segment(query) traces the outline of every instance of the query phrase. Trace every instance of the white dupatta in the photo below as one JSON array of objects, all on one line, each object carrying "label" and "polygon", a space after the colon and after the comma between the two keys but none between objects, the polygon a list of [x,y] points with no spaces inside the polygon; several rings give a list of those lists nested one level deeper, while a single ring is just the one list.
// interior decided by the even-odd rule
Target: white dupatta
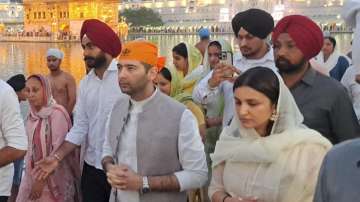
[{"label": "white dupatta", "polygon": [[339,51],[334,50],[334,51],[325,62],[324,59],[324,55],[322,51],[316,56],[316,62],[321,66],[325,68],[327,72],[327,74],[335,67],[338,61],[340,56],[342,56],[337,52]]}]

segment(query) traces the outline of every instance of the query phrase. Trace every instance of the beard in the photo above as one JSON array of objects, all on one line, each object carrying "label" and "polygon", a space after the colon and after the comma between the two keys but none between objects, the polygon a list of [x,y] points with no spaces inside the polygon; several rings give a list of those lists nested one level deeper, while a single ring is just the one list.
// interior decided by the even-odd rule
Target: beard
[{"label": "beard", "polygon": [[241,53],[245,58],[249,58],[257,53],[256,50],[252,50],[251,48],[247,47],[244,47],[240,48]]},{"label": "beard", "polygon": [[86,56],[85,55],[84,60],[86,64],[89,68],[94,68],[96,69],[102,67],[106,64],[106,59],[105,54],[101,52],[98,56],[94,57],[90,56]]},{"label": "beard", "polygon": [[302,70],[302,68],[306,62],[305,58],[302,58],[300,62],[296,64],[292,64],[288,59],[282,57],[278,57],[275,62],[276,66],[278,69],[280,73],[289,74],[294,74]]}]

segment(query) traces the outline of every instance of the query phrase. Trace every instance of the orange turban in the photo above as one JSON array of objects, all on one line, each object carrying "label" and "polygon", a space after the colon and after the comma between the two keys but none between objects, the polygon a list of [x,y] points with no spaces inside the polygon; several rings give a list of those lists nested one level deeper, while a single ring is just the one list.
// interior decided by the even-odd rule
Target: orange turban
[{"label": "orange turban", "polygon": [[119,57],[119,60],[134,60],[142,62],[150,65],[154,67],[158,66],[157,65],[158,59],[158,49],[156,45],[150,42],[143,40],[134,40],[136,41],[131,41],[125,44]]}]

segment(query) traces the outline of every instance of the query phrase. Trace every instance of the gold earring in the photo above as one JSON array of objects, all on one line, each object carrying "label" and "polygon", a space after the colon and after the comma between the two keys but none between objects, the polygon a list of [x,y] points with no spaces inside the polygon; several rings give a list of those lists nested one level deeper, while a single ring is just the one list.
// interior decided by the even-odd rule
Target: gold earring
[{"label": "gold earring", "polygon": [[273,112],[270,118],[271,121],[276,121],[278,118],[279,117],[276,111],[273,111]]}]

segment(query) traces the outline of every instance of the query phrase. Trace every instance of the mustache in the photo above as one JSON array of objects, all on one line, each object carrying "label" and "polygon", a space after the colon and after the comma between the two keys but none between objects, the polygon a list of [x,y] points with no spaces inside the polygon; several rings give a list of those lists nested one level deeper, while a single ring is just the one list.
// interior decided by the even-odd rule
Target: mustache
[{"label": "mustache", "polygon": [[275,60],[278,62],[285,62],[289,63],[291,62],[287,59],[283,57],[279,57]]},{"label": "mustache", "polygon": [[251,48],[247,46],[241,46],[240,49],[244,49],[249,50]]},{"label": "mustache", "polygon": [[85,56],[84,58],[85,62],[87,60],[95,60],[95,58],[90,56]]}]

